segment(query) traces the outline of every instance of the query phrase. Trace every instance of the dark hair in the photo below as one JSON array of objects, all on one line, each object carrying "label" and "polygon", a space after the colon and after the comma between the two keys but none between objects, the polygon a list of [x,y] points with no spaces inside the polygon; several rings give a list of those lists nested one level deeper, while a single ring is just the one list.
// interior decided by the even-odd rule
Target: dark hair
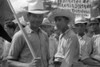
[{"label": "dark hair", "polygon": [[11,28],[15,30],[16,28],[16,24],[13,22],[7,21],[9,22],[5,22],[5,25],[9,28]]}]

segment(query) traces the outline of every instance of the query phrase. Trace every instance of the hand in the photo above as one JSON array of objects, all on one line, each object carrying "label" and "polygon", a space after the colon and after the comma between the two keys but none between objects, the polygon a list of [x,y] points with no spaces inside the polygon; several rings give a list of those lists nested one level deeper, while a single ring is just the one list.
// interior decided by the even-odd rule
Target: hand
[{"label": "hand", "polygon": [[38,58],[34,58],[36,59],[32,60],[31,64],[30,62],[27,67],[40,67],[41,63],[41,58],[39,57]]},{"label": "hand", "polygon": [[87,59],[82,60],[83,63],[87,65],[94,66],[100,66],[100,63],[99,62],[94,60],[90,58],[85,58]]}]

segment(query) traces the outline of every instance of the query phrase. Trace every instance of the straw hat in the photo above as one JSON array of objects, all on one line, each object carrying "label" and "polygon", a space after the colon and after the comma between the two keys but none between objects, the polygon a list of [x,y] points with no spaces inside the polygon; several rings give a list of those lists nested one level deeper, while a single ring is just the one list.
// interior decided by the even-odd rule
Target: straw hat
[{"label": "straw hat", "polygon": [[92,17],[94,18],[91,18],[91,23],[89,24],[99,23],[97,16],[96,18]]},{"label": "straw hat", "polygon": [[85,17],[84,17],[78,16],[80,17],[76,17],[75,20],[75,24],[82,23],[82,24],[87,23],[87,21]]},{"label": "straw hat", "polygon": [[49,18],[44,18],[42,24],[43,25],[55,26],[55,24],[51,23],[50,22],[48,19]]},{"label": "straw hat", "polygon": [[64,16],[68,18],[69,18],[70,22],[73,23],[74,23],[75,15],[68,9],[63,9],[57,8],[59,9],[56,9],[50,13],[48,14],[48,18],[51,22],[54,21],[55,17],[60,16]]},{"label": "straw hat", "polygon": [[42,0],[36,0],[34,1],[30,1],[28,5],[28,12],[36,14],[44,14],[50,11],[44,9],[43,3]]}]

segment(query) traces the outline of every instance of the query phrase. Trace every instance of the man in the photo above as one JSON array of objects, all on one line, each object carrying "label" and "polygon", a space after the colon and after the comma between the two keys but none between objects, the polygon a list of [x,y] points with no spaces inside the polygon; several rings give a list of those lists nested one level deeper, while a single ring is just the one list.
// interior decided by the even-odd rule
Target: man
[{"label": "man", "polygon": [[[81,62],[82,59],[83,61],[85,51],[87,46],[86,44],[88,43],[91,38],[86,35],[86,26],[88,22],[85,17],[80,17],[80,16],[75,19],[75,24],[76,32],[78,39],[80,47],[80,60],[79,61]],[[82,66],[80,67],[85,67],[87,66],[83,64],[83,63],[79,64]]]},{"label": "man", "polygon": [[12,42],[10,51],[8,57],[8,63],[10,67],[48,67],[49,51],[49,46],[48,37],[44,34],[40,28],[39,28],[43,20],[43,15],[48,12],[49,11],[47,11],[43,9],[43,5],[41,0],[37,0],[33,2],[31,2],[29,3],[27,17],[30,23],[29,27],[26,32],[28,36],[29,40],[34,51],[34,53],[36,57],[36,58],[33,57],[25,40],[23,36],[22,31],[17,32],[14,36]]},{"label": "man", "polygon": [[61,39],[59,41],[57,53],[55,55],[55,61],[54,62],[56,67],[61,67],[59,66],[64,67],[69,67],[73,66],[73,64],[78,62],[79,56],[79,43],[77,37],[74,32],[70,29],[71,24],[74,22],[74,14],[69,11],[71,10],[61,9],[57,9],[50,14],[49,15],[49,20],[53,21],[54,20],[58,30],[59,30],[63,33],[61,34],[59,39]]},{"label": "man", "polygon": [[86,44],[90,39],[88,36],[86,38],[86,28],[87,22],[85,18],[83,17],[77,17],[75,20],[75,26],[77,33],[76,33],[79,41],[80,47],[80,57],[82,60],[82,55],[84,52]]},{"label": "man", "polygon": [[49,38],[51,34],[52,35],[53,32],[54,34],[54,26],[56,26],[52,23],[49,23],[51,22],[47,19],[49,18],[44,18],[42,23],[41,27],[47,34]]},{"label": "man", "polygon": [[99,42],[100,38],[100,30],[99,32],[100,28],[99,26],[100,24],[96,18],[93,19],[91,19],[91,21],[90,25],[92,25],[93,30],[94,28],[94,33],[95,33],[90,41],[87,45],[87,48],[84,54],[83,64],[84,63],[86,64],[90,67],[100,67],[100,46],[99,48],[100,44],[100,40]]}]

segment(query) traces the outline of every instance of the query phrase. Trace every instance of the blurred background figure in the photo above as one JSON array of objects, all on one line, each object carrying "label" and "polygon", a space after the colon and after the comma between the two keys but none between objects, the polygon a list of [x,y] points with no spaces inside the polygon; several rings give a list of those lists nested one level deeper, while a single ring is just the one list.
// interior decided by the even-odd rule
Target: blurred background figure
[{"label": "blurred background figure", "polygon": [[[16,24],[10,20],[11,21],[6,21],[4,27],[5,30],[12,39],[14,34],[15,34]],[[6,63],[7,62],[5,62],[8,55],[10,49],[11,43],[6,40],[4,40],[3,49],[2,60],[3,58],[2,66],[4,66],[5,67]]]},{"label": "blurred background figure", "polygon": [[50,66],[48,67],[54,67],[53,62],[54,56],[57,51],[58,40],[57,40],[55,36],[56,36],[56,33],[54,32],[55,30],[54,31],[55,24],[51,23],[48,19],[49,18],[44,18],[42,23],[41,27],[45,32],[47,34],[49,38],[49,47],[50,57],[50,61],[49,62]]},{"label": "blurred background figure", "polygon": [[91,21],[91,19],[90,19],[86,22],[88,22],[86,28],[86,35],[91,38],[94,34],[93,24],[92,26]]},{"label": "blurred background figure", "polygon": [[53,23],[49,23],[51,22],[46,18],[44,18],[42,23],[41,27],[47,34],[49,38],[51,34],[54,33],[54,24]]}]

